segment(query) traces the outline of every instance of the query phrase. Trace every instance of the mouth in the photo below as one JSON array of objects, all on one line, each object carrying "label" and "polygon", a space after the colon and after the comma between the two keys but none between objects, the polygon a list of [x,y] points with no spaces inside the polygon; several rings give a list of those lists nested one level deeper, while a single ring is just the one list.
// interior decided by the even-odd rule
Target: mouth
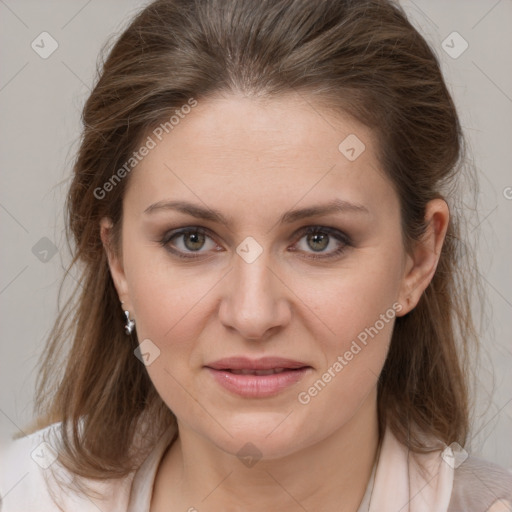
[{"label": "mouth", "polygon": [[237,357],[220,360],[205,366],[216,382],[229,392],[247,398],[261,398],[274,396],[300,381],[308,372],[312,371],[312,367],[302,362],[281,358],[269,357],[256,360],[252,360],[242,357]]}]

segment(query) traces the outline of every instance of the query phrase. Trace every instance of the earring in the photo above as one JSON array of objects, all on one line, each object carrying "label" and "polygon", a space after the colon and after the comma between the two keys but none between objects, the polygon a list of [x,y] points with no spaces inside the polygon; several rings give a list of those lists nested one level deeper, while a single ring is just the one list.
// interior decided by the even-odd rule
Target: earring
[{"label": "earring", "polygon": [[129,311],[124,311],[124,313],[126,317],[125,331],[127,335],[129,335],[133,332],[135,324],[134,320],[131,320]]},{"label": "earring", "polygon": [[[125,331],[127,335],[131,335],[134,329],[135,325],[135,321],[131,319],[130,320],[130,315],[129,311],[125,310],[124,309],[124,313],[126,318]],[[121,305],[125,304],[121,301]]]}]

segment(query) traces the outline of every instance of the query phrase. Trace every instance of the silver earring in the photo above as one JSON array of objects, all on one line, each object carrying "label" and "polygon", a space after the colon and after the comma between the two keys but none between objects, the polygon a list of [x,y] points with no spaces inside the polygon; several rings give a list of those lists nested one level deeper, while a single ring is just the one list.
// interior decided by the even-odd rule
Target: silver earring
[{"label": "silver earring", "polygon": [[[129,311],[125,310],[124,309],[124,313],[126,318],[125,331],[127,335],[129,335],[133,332],[135,324],[135,321],[130,319],[130,315]],[[121,305],[125,304],[123,303],[125,302],[121,301]]]},{"label": "silver earring", "polygon": [[124,313],[126,317],[125,331],[127,335],[129,335],[133,332],[135,324],[135,321],[131,319],[130,320],[130,315],[129,311],[124,311]]}]

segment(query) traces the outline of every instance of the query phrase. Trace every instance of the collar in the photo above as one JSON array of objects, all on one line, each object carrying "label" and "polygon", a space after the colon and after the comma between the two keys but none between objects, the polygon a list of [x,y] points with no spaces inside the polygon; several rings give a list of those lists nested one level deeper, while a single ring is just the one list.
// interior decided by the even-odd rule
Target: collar
[{"label": "collar", "polygon": [[[451,446],[424,454],[418,454],[411,451],[397,440],[388,427],[382,441],[380,456],[374,467],[358,512],[432,512],[447,512],[452,492],[454,469],[450,461],[454,456]],[[149,512],[154,483],[160,462],[168,446],[177,436],[176,426],[172,425],[160,438],[153,449],[134,475],[127,512]]]}]

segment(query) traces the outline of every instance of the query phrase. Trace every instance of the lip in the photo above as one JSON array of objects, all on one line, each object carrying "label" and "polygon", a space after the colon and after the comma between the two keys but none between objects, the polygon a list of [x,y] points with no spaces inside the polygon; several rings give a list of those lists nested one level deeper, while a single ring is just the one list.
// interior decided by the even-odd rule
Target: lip
[{"label": "lip", "polygon": [[[307,364],[294,360],[275,357],[269,357],[253,360],[243,357],[232,357],[219,360],[205,366],[216,382],[230,392],[246,398],[261,398],[274,396],[301,380],[312,368]],[[277,373],[262,375],[234,373],[230,370],[241,371],[264,371],[277,370]]]},{"label": "lip", "polygon": [[245,369],[250,370],[265,370],[277,368],[295,369],[308,366],[310,366],[304,362],[278,357],[265,357],[258,359],[250,359],[246,357],[231,357],[218,360],[204,366],[217,370],[241,370]]}]

